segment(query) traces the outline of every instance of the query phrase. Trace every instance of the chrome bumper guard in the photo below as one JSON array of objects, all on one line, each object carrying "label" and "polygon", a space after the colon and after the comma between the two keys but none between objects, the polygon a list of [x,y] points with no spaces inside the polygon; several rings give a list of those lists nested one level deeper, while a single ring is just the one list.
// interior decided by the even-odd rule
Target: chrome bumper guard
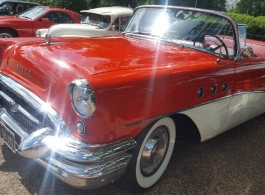
[{"label": "chrome bumper guard", "polygon": [[[120,178],[124,173],[132,156],[127,151],[135,146],[136,143],[133,139],[129,138],[108,144],[86,144],[72,136],[59,137],[55,135],[53,130],[48,128],[44,128],[36,131],[25,138],[25,133],[23,134],[25,139],[19,144],[16,152],[22,156],[28,158],[32,158],[60,179],[72,186],[83,189],[91,189],[100,187]],[[13,132],[22,134],[23,131],[16,126],[14,121],[10,118],[2,110],[0,113],[0,123],[4,125]],[[13,129],[12,127],[15,127],[19,129]]]}]

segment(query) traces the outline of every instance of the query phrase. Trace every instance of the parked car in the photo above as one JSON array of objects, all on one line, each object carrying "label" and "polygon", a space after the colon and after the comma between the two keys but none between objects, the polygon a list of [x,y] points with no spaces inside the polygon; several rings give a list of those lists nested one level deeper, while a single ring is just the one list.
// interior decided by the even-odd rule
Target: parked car
[{"label": "parked car", "polygon": [[83,16],[80,14],[66,9],[56,8],[52,8],[45,6],[37,6],[33,8],[16,16],[0,16],[0,38],[23,37],[36,37],[36,30],[40,28],[48,28],[54,24],[65,23],[80,23],[80,21]]},{"label": "parked car", "polygon": [[81,20],[81,24],[64,24],[54,25],[49,28],[43,29],[39,29],[35,32],[37,37],[44,37],[48,31],[51,36],[77,36],[81,37],[102,36],[109,36],[118,35],[125,27],[129,21],[133,13],[133,9],[126,7],[121,7],[115,6],[113,7],[104,7],[87,10],[82,10],[81,12],[85,17]]},{"label": "parked car", "polygon": [[121,36],[84,38],[76,37],[52,37],[48,35],[44,38],[21,38],[1,39],[0,94],[0,111],[1,136],[8,147],[18,155],[33,159],[57,177],[72,186],[84,189],[96,188],[117,180],[118,184],[135,193],[146,191],[156,183],[163,174],[170,160],[176,138],[186,137],[203,142],[265,112],[265,42],[246,40],[246,26],[236,24],[229,16],[222,12],[184,7],[140,6],[135,9],[133,16]]},{"label": "parked car", "polygon": [[31,2],[18,0],[0,0],[0,15],[12,15],[19,14],[35,6],[38,6],[39,4],[35,2]]}]

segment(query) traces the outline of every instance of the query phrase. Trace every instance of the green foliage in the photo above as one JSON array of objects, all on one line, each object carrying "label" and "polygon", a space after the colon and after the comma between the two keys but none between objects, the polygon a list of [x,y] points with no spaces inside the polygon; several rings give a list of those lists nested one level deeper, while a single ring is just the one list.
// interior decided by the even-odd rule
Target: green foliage
[{"label": "green foliage", "polygon": [[244,14],[248,14],[254,16],[260,16],[265,15],[265,0],[240,0],[236,5],[235,11],[238,13]]},{"label": "green foliage", "polygon": [[225,6],[226,8],[226,0],[173,0],[29,0],[32,1],[37,2],[43,5],[47,5],[49,6],[66,8],[75,11],[79,12],[81,10],[98,7],[107,6],[127,6],[135,8],[137,6],[150,4],[150,5],[154,4],[165,5],[165,4],[169,5],[184,6],[201,8],[222,11],[226,11]]},{"label": "green foliage", "polygon": [[246,24],[247,26],[247,38],[259,40],[265,41],[265,36],[261,36],[262,32],[265,32],[265,16],[262,16],[256,17],[245,14],[229,13],[228,13],[230,17],[231,17],[234,19],[236,23],[241,24]]}]

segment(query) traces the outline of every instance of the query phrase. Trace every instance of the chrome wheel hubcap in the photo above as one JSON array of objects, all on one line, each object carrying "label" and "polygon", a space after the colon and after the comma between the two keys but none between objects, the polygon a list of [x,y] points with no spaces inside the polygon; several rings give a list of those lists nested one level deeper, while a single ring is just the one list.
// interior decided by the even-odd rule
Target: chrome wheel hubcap
[{"label": "chrome wheel hubcap", "polygon": [[169,141],[169,136],[168,129],[164,126],[160,126],[152,132],[147,141],[145,144],[141,157],[141,159],[140,164],[142,173],[146,175],[149,175],[154,173],[160,165],[163,160],[166,153]]},{"label": "chrome wheel hubcap", "polygon": [[1,35],[0,33],[0,38],[12,38],[12,36],[10,34],[6,33],[2,33]]}]

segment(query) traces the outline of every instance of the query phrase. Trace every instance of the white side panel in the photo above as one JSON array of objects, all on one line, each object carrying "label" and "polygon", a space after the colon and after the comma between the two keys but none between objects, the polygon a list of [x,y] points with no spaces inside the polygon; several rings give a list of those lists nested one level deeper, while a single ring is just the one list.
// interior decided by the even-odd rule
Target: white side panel
[{"label": "white side panel", "polygon": [[265,112],[265,93],[259,92],[251,93],[243,93],[232,97],[229,111],[227,119],[223,128],[221,132],[219,133],[221,133],[230,129],[251,119]]},{"label": "white side panel", "polygon": [[226,99],[223,99],[204,105],[194,108],[181,112],[182,113],[190,117],[194,122],[199,130],[201,137],[201,141],[204,141],[213,137],[219,134],[224,124],[228,113],[229,105],[231,97],[227,97]]}]

